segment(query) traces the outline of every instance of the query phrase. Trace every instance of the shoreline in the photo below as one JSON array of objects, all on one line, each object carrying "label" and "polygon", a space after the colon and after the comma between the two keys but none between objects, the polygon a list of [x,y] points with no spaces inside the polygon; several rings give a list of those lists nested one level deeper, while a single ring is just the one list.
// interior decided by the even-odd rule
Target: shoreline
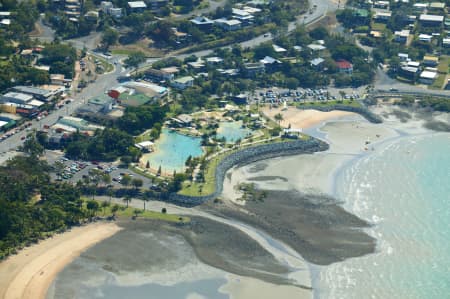
[{"label": "shoreline", "polygon": [[0,299],[45,299],[48,291],[55,278],[60,271],[81,254],[86,249],[118,232],[121,228],[114,223],[95,223],[85,226],[72,228],[70,231],[60,234],[54,236],[22,250],[17,254],[0,263]]}]

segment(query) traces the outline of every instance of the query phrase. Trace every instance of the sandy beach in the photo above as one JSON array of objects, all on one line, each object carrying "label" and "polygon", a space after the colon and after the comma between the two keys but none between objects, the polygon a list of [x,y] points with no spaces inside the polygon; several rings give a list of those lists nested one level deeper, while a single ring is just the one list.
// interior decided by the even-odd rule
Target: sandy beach
[{"label": "sandy beach", "polygon": [[308,128],[326,121],[334,119],[335,120],[350,116],[356,116],[357,114],[350,112],[340,111],[336,111],[324,112],[316,110],[309,109],[305,110],[301,110],[294,107],[288,107],[287,109],[279,108],[270,108],[269,106],[265,106],[261,111],[267,117],[275,121],[274,117],[279,113],[283,116],[283,120],[280,123],[281,126],[286,127],[290,126],[295,129],[303,129]]},{"label": "sandy beach", "polygon": [[22,250],[16,255],[12,256],[0,264],[0,299],[44,299],[48,289],[52,282],[60,271],[80,254],[84,250],[97,243],[111,236],[121,229],[114,223],[97,223],[85,226],[73,228],[68,232],[54,236],[37,244]]}]

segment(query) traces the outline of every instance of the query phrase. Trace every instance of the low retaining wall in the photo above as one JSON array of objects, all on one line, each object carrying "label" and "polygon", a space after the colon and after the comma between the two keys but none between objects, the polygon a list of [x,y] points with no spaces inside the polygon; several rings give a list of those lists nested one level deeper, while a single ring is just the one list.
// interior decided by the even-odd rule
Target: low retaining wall
[{"label": "low retaining wall", "polygon": [[225,157],[221,160],[216,168],[215,177],[215,192],[211,194],[203,196],[190,196],[173,193],[169,195],[169,201],[178,205],[186,206],[190,207],[198,205],[215,198],[219,196],[222,192],[225,175],[228,170],[237,165],[243,165],[262,160],[277,157],[293,155],[305,153],[312,153],[320,151],[324,151],[330,148],[328,144],[315,138],[311,138],[307,140],[299,140],[265,144],[247,148],[241,150]]},{"label": "low retaining wall", "polygon": [[355,107],[343,105],[339,105],[325,106],[306,105],[304,106],[297,106],[298,109],[304,110],[308,109],[312,109],[324,112],[329,112],[335,110],[337,110],[357,113],[361,115],[369,121],[369,122],[374,123],[382,123],[382,118],[377,115],[369,111],[367,108],[363,107]]}]

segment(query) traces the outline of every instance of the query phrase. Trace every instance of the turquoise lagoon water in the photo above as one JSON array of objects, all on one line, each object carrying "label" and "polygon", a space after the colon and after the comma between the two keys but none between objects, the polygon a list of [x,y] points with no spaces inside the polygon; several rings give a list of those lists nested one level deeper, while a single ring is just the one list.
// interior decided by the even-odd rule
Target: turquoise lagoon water
[{"label": "turquoise lagoon water", "polygon": [[163,172],[171,173],[174,171],[181,171],[184,169],[186,160],[189,156],[196,157],[201,156],[203,153],[201,146],[201,139],[196,137],[189,136],[165,129],[163,129],[159,140],[157,140],[154,146],[155,150],[154,152],[147,155],[146,156],[151,168],[156,169],[161,166]]},{"label": "turquoise lagoon water", "polygon": [[358,258],[352,259],[323,268],[320,274],[318,298],[384,298],[433,299],[450,298],[450,134],[437,134],[425,137],[407,137],[386,146],[380,151],[362,159],[343,170],[336,183],[338,196],[346,201],[346,208],[375,225],[367,231],[378,239],[377,253]]},{"label": "turquoise lagoon water", "polygon": [[226,142],[229,143],[233,143],[240,139],[242,140],[243,139],[248,136],[251,132],[252,131],[246,128],[242,128],[242,121],[236,121],[234,122],[221,122],[217,131],[217,137],[220,138],[225,138]]}]

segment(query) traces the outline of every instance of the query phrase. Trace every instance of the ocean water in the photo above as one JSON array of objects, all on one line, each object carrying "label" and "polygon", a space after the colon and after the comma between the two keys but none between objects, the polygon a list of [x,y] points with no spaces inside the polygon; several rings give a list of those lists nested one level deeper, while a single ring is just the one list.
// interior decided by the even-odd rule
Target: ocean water
[{"label": "ocean water", "polygon": [[374,153],[361,159],[344,169],[337,180],[337,196],[346,201],[345,208],[374,224],[367,232],[378,239],[378,244],[376,253],[334,264],[323,268],[319,276],[319,291],[315,298],[382,298],[435,299],[450,298],[450,134],[434,134],[426,136],[405,137],[385,146]]}]

